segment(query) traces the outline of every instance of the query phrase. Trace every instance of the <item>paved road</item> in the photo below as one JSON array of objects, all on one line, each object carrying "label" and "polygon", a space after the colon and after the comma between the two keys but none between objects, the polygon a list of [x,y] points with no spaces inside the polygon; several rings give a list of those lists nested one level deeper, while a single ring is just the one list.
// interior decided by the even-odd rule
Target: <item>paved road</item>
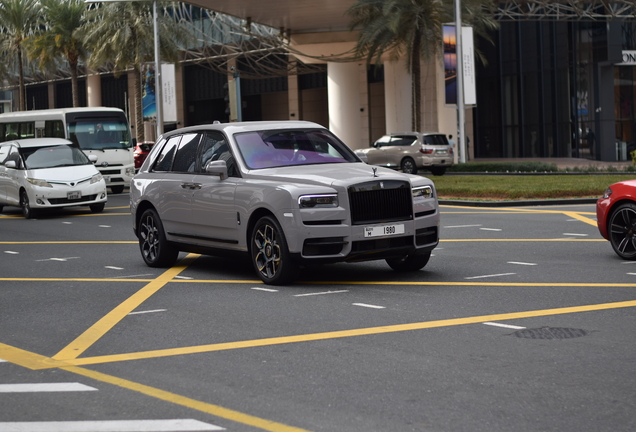
[{"label": "paved road", "polygon": [[258,282],[248,262],[182,254],[183,260],[172,269],[150,269],[143,264],[131,229],[127,195],[111,196],[104,213],[96,215],[82,209],[63,211],[32,220],[21,219],[18,209],[7,208],[0,216],[0,360],[0,431],[163,431],[167,430],[290,431],[636,431],[636,263],[621,261],[597,232],[593,205],[499,208],[442,207],[441,243],[425,270],[409,275],[396,274],[383,262],[333,265],[307,270],[295,285],[272,288]]}]

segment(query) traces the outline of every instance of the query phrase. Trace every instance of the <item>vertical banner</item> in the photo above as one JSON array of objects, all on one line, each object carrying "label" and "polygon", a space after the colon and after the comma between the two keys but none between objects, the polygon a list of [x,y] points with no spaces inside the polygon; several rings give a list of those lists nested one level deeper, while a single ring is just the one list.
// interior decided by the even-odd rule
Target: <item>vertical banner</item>
[{"label": "vertical banner", "polygon": [[462,27],[462,46],[463,68],[463,77],[464,103],[467,105],[476,105],[476,90],[475,69],[474,52],[473,31],[472,27]]},{"label": "vertical banner", "polygon": [[[174,64],[161,64],[161,76],[163,108],[162,114],[164,122],[177,122],[176,92],[175,87],[175,68]],[[141,70],[143,119],[146,122],[156,123],[156,96],[155,89],[156,81],[154,63],[144,63]]]},{"label": "vertical banner", "polygon": [[161,65],[162,101],[163,99],[162,111],[163,121],[167,123],[171,122],[173,123],[177,122],[176,86],[175,85],[175,65],[167,63]]},{"label": "vertical banner", "polygon": [[141,71],[142,101],[142,106],[143,120],[146,122],[156,122],[156,107],[155,84],[154,64],[146,63],[142,64]]},{"label": "vertical banner", "polygon": [[457,67],[456,46],[455,27],[452,25],[443,25],[443,55],[445,79],[445,103],[448,105],[453,105],[457,103]]},{"label": "vertical banner", "polygon": [[[445,81],[445,103],[448,105],[457,105],[457,75],[458,71],[456,47],[455,26],[451,24],[445,24],[443,27],[443,49]],[[462,27],[463,86],[464,90],[464,101],[465,105],[476,105],[476,87],[475,70],[474,53],[473,32],[472,27]]]}]

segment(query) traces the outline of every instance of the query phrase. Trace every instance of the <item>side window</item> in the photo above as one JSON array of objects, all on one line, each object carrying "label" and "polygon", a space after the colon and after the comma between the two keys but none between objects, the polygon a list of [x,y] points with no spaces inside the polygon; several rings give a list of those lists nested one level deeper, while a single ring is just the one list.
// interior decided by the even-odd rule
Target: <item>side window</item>
[{"label": "side window", "polygon": [[9,148],[8,156],[5,161],[4,163],[8,162],[9,161],[15,161],[16,165],[16,169],[22,169],[21,158],[17,147],[10,145]]},{"label": "side window", "polygon": [[176,150],[179,142],[182,136],[174,136],[169,139],[161,150],[154,167],[153,171],[170,171]]},{"label": "side window", "polygon": [[200,140],[200,134],[194,134],[184,134],[181,139],[172,167],[172,171],[186,173],[195,171],[195,166],[197,150],[197,147]]},{"label": "side window", "polygon": [[7,145],[3,145],[5,146],[0,146],[0,165],[4,165],[5,162],[8,156],[9,152],[11,146]]},{"label": "side window", "polygon": [[380,147],[389,145],[389,142],[391,138],[390,136],[383,136],[375,142],[374,146],[376,147]]},{"label": "side window", "polygon": [[45,120],[45,137],[65,138],[64,123],[60,120]]},{"label": "side window", "polygon": [[208,132],[203,136],[203,140],[200,149],[200,167],[199,169],[201,173],[205,173],[205,167],[208,162],[216,160],[225,160],[228,168],[228,177],[240,177],[235,161],[235,159],[230,150],[224,135],[218,132]]},{"label": "side window", "polygon": [[417,141],[417,137],[416,136],[412,136],[408,135],[410,136],[396,136],[392,137],[391,144],[393,146],[409,146],[413,144],[413,143]]}]

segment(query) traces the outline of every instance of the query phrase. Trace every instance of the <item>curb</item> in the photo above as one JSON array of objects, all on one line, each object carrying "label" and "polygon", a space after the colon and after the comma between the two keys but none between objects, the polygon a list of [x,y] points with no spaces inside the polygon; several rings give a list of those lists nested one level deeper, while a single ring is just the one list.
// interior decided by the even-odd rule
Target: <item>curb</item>
[{"label": "curb", "polygon": [[595,204],[599,198],[577,198],[573,199],[559,199],[537,200],[526,200],[504,201],[478,201],[437,199],[440,205],[450,205],[470,207],[505,207],[528,206],[566,205]]}]

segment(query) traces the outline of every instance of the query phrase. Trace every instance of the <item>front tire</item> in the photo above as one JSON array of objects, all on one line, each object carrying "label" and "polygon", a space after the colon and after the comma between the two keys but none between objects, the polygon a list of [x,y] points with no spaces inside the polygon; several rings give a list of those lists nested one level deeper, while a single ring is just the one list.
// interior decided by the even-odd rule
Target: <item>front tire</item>
[{"label": "front tire", "polygon": [[409,157],[402,160],[401,167],[402,172],[408,174],[416,174],[418,170],[414,160]]},{"label": "front tire", "polygon": [[428,262],[430,258],[431,252],[426,252],[428,253],[417,255],[408,255],[404,257],[400,258],[386,259],[387,264],[394,270],[400,272],[412,272],[417,271],[425,267]]},{"label": "front tire", "polygon": [[105,203],[99,203],[95,204],[92,204],[88,207],[90,207],[91,212],[96,213],[100,213],[104,210],[105,206]]},{"label": "front tire", "polygon": [[161,221],[156,211],[152,209],[148,209],[143,213],[139,223],[139,232],[138,236],[140,249],[143,258],[146,264],[150,267],[170,267],[176,262],[179,251],[170,244],[166,239],[164,229]]},{"label": "front tire", "polygon": [[253,265],[259,277],[265,284],[274,285],[282,285],[291,282],[297,274],[297,269],[291,258],[283,231],[276,219],[270,216],[264,216],[259,219],[252,230],[250,238],[251,242],[250,251]]},{"label": "front tire", "polygon": [[35,212],[30,206],[28,195],[24,189],[20,193],[20,206],[22,210],[23,215],[25,219],[31,219],[35,217]]},{"label": "front tire", "polygon": [[636,260],[636,205],[632,203],[626,203],[619,206],[610,216],[608,226],[609,239],[612,246],[617,255],[626,260]]}]

